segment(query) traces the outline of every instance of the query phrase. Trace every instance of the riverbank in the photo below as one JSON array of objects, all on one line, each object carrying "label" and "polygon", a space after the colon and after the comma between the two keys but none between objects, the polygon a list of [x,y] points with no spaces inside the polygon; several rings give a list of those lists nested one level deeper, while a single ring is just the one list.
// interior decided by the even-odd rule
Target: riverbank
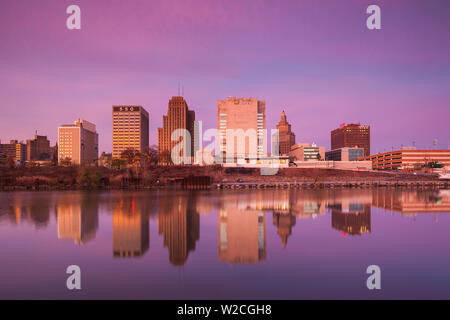
[{"label": "riverbank", "polygon": [[450,181],[349,181],[345,182],[331,181],[323,182],[317,183],[311,182],[295,183],[291,182],[265,183],[218,183],[211,187],[218,189],[268,189],[272,188],[279,189],[305,189],[348,188],[375,188],[379,187],[410,188],[416,188],[427,189],[429,188],[450,189]]},{"label": "riverbank", "polygon": [[[274,175],[261,175],[260,169],[244,168],[224,168],[220,166],[180,166],[158,167],[138,168],[130,168],[117,170],[101,167],[84,168],[74,167],[15,168],[10,169],[0,168],[0,191],[22,191],[33,190],[37,191],[50,190],[81,190],[85,189],[108,190],[118,190],[122,189],[139,190],[177,186],[182,186],[191,189],[203,189],[216,188],[220,189],[265,188],[327,188],[380,187],[392,186],[397,187],[430,187],[449,188],[449,181],[440,180],[437,174],[369,171],[356,171],[329,169],[282,168]],[[192,177],[208,179],[192,179]],[[192,182],[197,180],[202,182]]]}]

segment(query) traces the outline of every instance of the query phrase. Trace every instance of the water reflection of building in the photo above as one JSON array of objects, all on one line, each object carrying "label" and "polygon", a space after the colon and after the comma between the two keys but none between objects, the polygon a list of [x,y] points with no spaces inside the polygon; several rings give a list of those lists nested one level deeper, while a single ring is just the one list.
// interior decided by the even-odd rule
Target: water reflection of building
[{"label": "water reflection of building", "polygon": [[277,232],[278,234],[281,238],[283,247],[286,247],[288,238],[291,235],[292,231],[292,227],[295,226],[296,222],[296,217],[291,214],[287,214],[279,212],[274,212],[273,215],[273,223],[277,228]]},{"label": "water reflection of building", "polygon": [[[219,261],[225,261],[231,264],[252,264],[266,259],[266,222],[264,210],[269,207],[273,208],[274,204],[272,200],[263,197],[263,193],[259,192],[250,193],[227,195],[223,197],[219,200],[218,215],[218,257]],[[282,203],[277,202],[275,205],[281,210],[284,210]]]},{"label": "water reflection of building", "polygon": [[368,205],[372,205],[372,191],[369,189],[337,189],[333,190],[328,190],[326,197],[327,199],[327,206],[330,207],[335,204],[341,205],[342,209],[347,211],[353,208],[359,204]]},{"label": "water reflection of building", "polygon": [[332,227],[345,233],[345,234],[356,235],[360,235],[371,232],[371,208],[369,205],[365,205],[361,203],[350,203],[347,205],[339,204],[335,204],[328,206],[332,211]]},{"label": "water reflection of building", "polygon": [[134,196],[122,198],[120,202],[115,204],[113,210],[113,253],[114,257],[140,257],[149,249],[149,221],[145,201],[136,201]]},{"label": "water reflection of building", "polygon": [[54,212],[55,208],[49,195],[46,196],[49,198],[40,197],[26,196],[22,193],[11,193],[10,195],[12,204],[9,208],[9,211],[4,210],[8,213],[9,221],[15,224],[19,224],[26,222],[33,224],[38,229],[47,227],[50,219],[51,213]]},{"label": "water reflection of building", "polygon": [[219,209],[218,234],[218,257],[219,261],[225,261],[231,264],[236,264],[257,263],[261,260],[266,260],[266,243],[265,220],[264,212],[244,211],[235,210],[231,209]]},{"label": "water reflection of building", "polygon": [[196,212],[197,212],[201,215],[207,216],[208,215],[213,212],[215,207],[217,207],[217,204],[216,197],[212,197],[211,195],[205,194],[199,194],[196,198],[195,204]]},{"label": "water reflection of building", "polygon": [[290,213],[301,219],[306,218],[315,218],[320,215],[325,215],[326,212],[327,198],[328,195],[325,190],[314,191],[308,190],[303,191],[300,196],[296,196],[295,191],[290,191],[289,203]]},{"label": "water reflection of building", "polygon": [[298,218],[314,218],[326,214],[326,208],[333,204],[342,204],[343,207],[347,207],[351,203],[358,203],[371,204],[372,200],[372,195],[370,190],[356,189],[331,189],[309,190],[294,190],[274,190],[273,195],[274,199],[272,200],[270,194],[264,197],[266,202],[272,202],[272,205],[269,204],[264,207],[268,208],[272,207],[274,211],[280,211],[276,208],[283,207],[285,213],[289,213],[296,216]]},{"label": "water reflection of building", "polygon": [[395,189],[379,188],[373,190],[373,204],[374,206],[398,212],[405,215],[414,215],[420,213],[450,213],[450,190],[403,190]]},{"label": "water reflection of building", "polygon": [[[285,247],[296,223],[296,218],[314,218],[320,215],[325,215],[330,194],[330,190],[290,190],[277,189],[273,190],[255,190],[224,194],[220,196],[218,207],[219,259],[232,263],[255,263],[266,258],[265,234],[265,214],[271,211],[274,224],[277,228],[277,232],[281,239],[281,244]],[[260,234],[254,232],[260,230]],[[263,239],[259,243],[257,239]]]},{"label": "water reflection of building", "polygon": [[72,197],[70,196],[62,197],[56,206],[57,219],[58,225],[58,239],[68,239],[72,240],[77,244],[83,244],[90,240],[95,238],[98,227],[98,198],[94,196],[83,195],[79,196],[77,195]]},{"label": "water reflection of building", "polygon": [[169,251],[169,261],[176,266],[181,266],[185,264],[187,260],[189,252],[195,250],[196,244],[200,237],[200,218],[195,209],[195,198],[185,195],[179,195],[181,196],[164,198],[159,204],[158,231],[163,237],[164,246],[167,246]]}]

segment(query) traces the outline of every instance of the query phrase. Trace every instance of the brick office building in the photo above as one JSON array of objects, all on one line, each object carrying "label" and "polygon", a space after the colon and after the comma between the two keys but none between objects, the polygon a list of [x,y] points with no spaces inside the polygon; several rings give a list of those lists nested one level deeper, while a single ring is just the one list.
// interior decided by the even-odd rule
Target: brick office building
[{"label": "brick office building", "polygon": [[364,156],[366,157],[370,155],[370,126],[358,124],[343,124],[338,128],[331,132],[331,150],[342,148],[351,148],[356,147],[364,149]]}]

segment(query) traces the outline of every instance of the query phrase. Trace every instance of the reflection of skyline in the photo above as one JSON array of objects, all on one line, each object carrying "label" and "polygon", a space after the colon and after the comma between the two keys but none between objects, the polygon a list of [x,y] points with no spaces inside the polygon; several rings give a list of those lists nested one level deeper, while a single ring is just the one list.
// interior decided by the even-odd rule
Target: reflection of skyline
[{"label": "reflection of skyline", "polygon": [[74,241],[74,243],[81,245],[95,238],[98,227],[98,201],[97,197],[92,198],[90,195],[84,195],[80,197],[71,197],[57,204],[56,208],[58,227],[58,239],[70,239]]},{"label": "reflection of skyline", "polygon": [[450,190],[404,190],[380,188],[373,190],[373,206],[386,209],[400,213],[404,215],[414,215],[422,213],[450,213]]},{"label": "reflection of skyline", "polygon": [[27,197],[19,196],[22,194],[12,194],[12,204],[9,209],[8,216],[10,222],[16,224],[20,224],[26,222],[33,224],[38,229],[47,227],[50,220],[51,212],[55,210],[55,208],[52,201],[46,202],[41,199],[32,198],[28,199]]},{"label": "reflection of skyline", "polygon": [[[424,213],[450,213],[450,190],[428,190],[383,188],[371,189],[339,189],[299,190],[287,189],[194,192],[162,192],[154,194],[142,193],[115,193],[107,198],[99,193],[41,193],[38,198],[31,193],[12,194],[8,200],[0,203],[0,215],[3,220],[15,225],[28,223],[37,228],[56,225],[58,239],[69,239],[80,245],[95,238],[99,225],[99,207],[104,212],[112,213],[112,244],[114,256],[129,257],[143,256],[148,250],[150,241],[149,218],[151,210],[158,219],[158,234],[162,236],[164,247],[168,249],[169,261],[172,265],[181,266],[185,264],[190,253],[194,251],[200,238],[200,214],[205,215],[214,212],[214,236],[218,239],[217,252],[218,260],[233,264],[254,264],[267,260],[267,231],[284,247],[293,242],[291,238],[305,218],[328,218],[329,211],[332,229],[341,231],[344,235],[362,235],[371,233],[371,205],[404,215],[412,215]],[[271,223],[266,225],[267,214],[271,215]],[[212,220],[205,217],[206,221]]]},{"label": "reflection of skyline", "polygon": [[332,227],[337,230],[342,231],[344,235],[360,235],[371,232],[371,206],[359,203],[348,203],[348,205],[344,206],[340,204],[329,205],[332,212]]},{"label": "reflection of skyline", "polygon": [[[258,190],[235,193],[219,193],[218,216],[218,249],[220,261],[226,261],[231,264],[238,263],[257,263],[261,260],[265,260],[267,254],[265,243],[266,236],[265,213],[272,213],[273,224],[276,228],[283,247],[287,247],[288,239],[292,234],[297,219],[314,218],[326,214],[326,208],[339,208],[341,212],[334,211],[335,226],[349,234],[360,234],[370,232],[370,205],[372,201],[372,194],[370,190],[350,190],[344,189],[326,190],[277,190]],[[263,223],[258,225],[258,217]],[[257,234],[256,230],[261,230],[262,234]],[[258,242],[254,239],[265,239]],[[254,246],[260,244],[260,248]],[[345,216],[341,215],[346,212]]]},{"label": "reflection of skyline", "polygon": [[185,264],[187,260],[190,251],[195,251],[196,243],[200,238],[200,218],[195,208],[196,202],[196,198],[191,195],[182,195],[184,196],[172,197],[170,196],[159,202],[158,213],[158,233],[163,236],[163,240],[164,246],[168,247],[169,255],[169,261],[176,266],[181,266]]},{"label": "reflection of skyline", "polygon": [[116,203],[113,208],[113,253],[114,257],[140,257],[149,249],[149,222],[146,203],[145,201],[136,201],[133,196],[130,198],[121,199],[120,202]]}]

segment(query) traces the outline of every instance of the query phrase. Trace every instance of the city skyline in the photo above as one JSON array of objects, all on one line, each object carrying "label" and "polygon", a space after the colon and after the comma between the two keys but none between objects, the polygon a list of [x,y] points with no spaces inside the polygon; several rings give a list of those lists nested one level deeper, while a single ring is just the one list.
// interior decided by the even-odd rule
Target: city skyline
[{"label": "city skyline", "polygon": [[[140,134],[141,138],[147,142],[140,142],[141,147],[136,148],[130,145],[130,148],[134,149],[140,152],[145,152],[145,148],[155,148],[159,154],[160,143],[158,140],[156,145],[155,143],[150,145],[148,141],[151,136],[149,132],[148,123],[149,113],[141,106],[113,106],[113,118],[112,125],[113,131],[112,148],[113,152],[105,151],[101,151],[103,155],[108,152],[117,158],[119,153],[118,152],[114,153],[114,148],[117,148],[117,142],[114,137],[118,119],[114,118],[117,116],[119,110],[126,112],[133,109],[139,110],[136,113],[144,113],[146,121],[143,131]],[[402,144],[399,146],[392,145],[391,149],[385,148],[374,153],[370,151],[371,140],[372,138],[369,132],[367,140],[368,147],[367,152],[367,156],[363,157],[368,158],[375,155],[386,154],[391,152],[405,150],[417,150],[430,152],[436,150],[443,152],[447,149],[443,148],[438,150],[438,139],[433,139],[432,146],[422,147],[416,145],[416,141],[412,141],[411,145],[406,145]],[[11,145],[16,146],[20,146],[23,150],[19,160],[17,159],[19,151],[16,151],[16,161],[24,162],[26,160],[31,161],[27,158],[31,157],[28,155],[30,147],[29,144],[39,138],[47,141],[51,143],[48,139],[48,135],[37,135],[38,129],[35,132],[34,140],[30,139],[26,139],[26,144],[23,140],[13,139],[6,141],[2,141],[0,136],[0,144],[7,146]],[[358,143],[348,143],[348,146],[333,146],[334,133],[341,130],[344,128],[351,126],[366,128],[370,131],[370,125],[362,125],[359,123],[341,123],[338,128],[333,129],[331,132],[330,147],[327,148],[323,147],[323,152],[334,151],[349,148],[356,148],[360,147],[364,150]],[[206,146],[202,145],[196,147],[195,145],[203,141],[195,141],[196,138],[200,139],[194,131],[195,122],[202,123],[202,120],[192,120],[192,141],[193,157],[196,153],[195,151],[197,147],[203,149]],[[279,130],[279,134],[285,136],[284,127],[280,131],[280,124],[291,126],[286,120],[286,115],[283,109],[281,117],[281,121],[276,125],[276,129]],[[245,98],[227,97],[227,100],[251,100],[260,101],[256,98]],[[269,131],[275,128],[267,128],[267,132],[266,136],[267,140],[267,148],[272,143],[270,139],[274,139],[269,136]],[[95,132],[97,136],[95,145],[95,149],[98,154],[99,150],[99,134]],[[59,133],[58,133],[55,145],[50,148],[58,150]],[[172,96],[169,102],[176,98],[184,100],[184,96]],[[291,146],[293,148],[300,145],[309,145],[309,143],[302,142]],[[217,128],[218,132],[222,129],[222,125],[218,121]],[[58,160],[70,159],[70,157],[63,157],[59,156]],[[58,132],[62,127],[73,126],[71,125],[60,125],[58,128]],[[160,134],[159,132],[163,128],[157,128],[157,138]],[[295,133],[289,130],[289,134],[295,138]],[[219,105],[225,101],[223,100],[217,100]],[[191,113],[195,115],[195,110],[187,110]],[[122,147],[122,152],[126,150],[127,148]],[[264,105],[264,111],[265,109],[265,101],[261,101]],[[220,122],[220,112],[217,117]],[[314,147],[317,145],[313,142],[311,145]],[[219,133],[216,138],[220,140]],[[448,150],[450,150],[450,143],[448,144]],[[168,116],[163,114],[163,119]],[[75,123],[78,121],[87,121],[78,119]],[[219,143],[219,149],[214,151],[219,152],[220,145]],[[95,131],[95,124],[89,124],[93,125]],[[270,150],[266,153],[270,155]],[[324,160],[326,157],[320,157]],[[201,124],[197,124],[198,126],[202,126]],[[4,158],[9,154],[5,154]],[[281,139],[279,143],[282,144]],[[134,132],[135,129],[131,130]],[[96,159],[98,160],[98,155]]]},{"label": "city skyline", "polygon": [[25,1],[18,2],[6,0],[1,3],[0,35],[4,49],[0,53],[0,65],[4,71],[0,77],[0,94],[3,98],[0,121],[0,136],[2,143],[15,139],[26,141],[38,130],[39,135],[47,135],[54,146],[58,126],[78,118],[88,119],[97,125],[100,136],[99,151],[112,152],[112,136],[111,119],[107,115],[112,105],[142,105],[150,114],[150,145],[157,144],[157,128],[162,126],[162,117],[167,107],[167,98],[176,95],[178,82],[184,86],[184,93],[206,129],[216,127],[216,100],[229,96],[255,97],[267,102],[267,128],[275,128],[282,110],[288,114],[298,141],[312,142],[330,149],[329,132],[343,122],[369,124],[372,129],[372,154],[415,143],[418,148],[433,148],[433,139],[438,139],[436,148],[449,149],[450,135],[447,128],[450,74],[448,64],[450,23],[446,17],[450,4],[441,0],[431,6],[415,1],[377,1],[383,9],[383,28],[373,33],[365,27],[365,10],[372,1],[349,1],[339,4],[328,1],[318,4],[312,1],[276,4],[266,1],[215,2],[189,1],[182,3],[170,1],[135,1],[125,4],[115,1],[108,1],[108,10],[104,10],[105,1],[77,1],[83,12],[83,28],[78,31],[69,31],[65,26],[67,2]]}]

